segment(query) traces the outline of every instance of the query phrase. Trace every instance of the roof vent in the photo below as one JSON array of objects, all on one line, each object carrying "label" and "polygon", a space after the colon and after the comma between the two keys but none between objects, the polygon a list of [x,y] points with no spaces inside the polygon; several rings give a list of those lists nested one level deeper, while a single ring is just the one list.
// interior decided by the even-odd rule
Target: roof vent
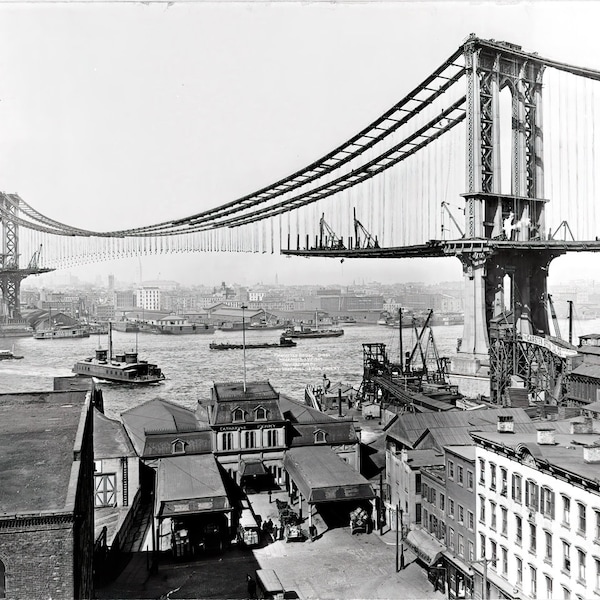
[{"label": "roof vent", "polygon": [[556,443],[555,438],[555,428],[542,428],[537,430],[537,443],[540,445],[553,445]]},{"label": "roof vent", "polygon": [[593,425],[591,417],[584,417],[583,419],[579,419],[571,421],[571,434],[588,434],[593,433]]},{"label": "roof vent", "polygon": [[593,464],[600,463],[600,444],[590,444],[592,445],[587,445],[583,447],[583,458],[585,463],[591,463]]}]

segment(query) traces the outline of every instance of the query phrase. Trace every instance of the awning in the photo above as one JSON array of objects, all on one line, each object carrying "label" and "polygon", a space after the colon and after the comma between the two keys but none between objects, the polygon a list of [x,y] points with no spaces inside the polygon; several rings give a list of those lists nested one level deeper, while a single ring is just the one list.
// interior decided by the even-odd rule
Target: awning
[{"label": "awning", "polygon": [[376,495],[369,481],[365,478],[327,446],[308,446],[289,449],[284,458],[284,468],[308,503],[314,503],[349,500],[368,500],[375,499]]},{"label": "awning", "polygon": [[240,464],[239,473],[240,477],[257,476],[265,475],[268,473],[262,461],[257,459],[241,459]]},{"label": "awning", "polygon": [[419,529],[410,530],[404,541],[415,553],[419,559],[426,563],[430,568],[437,561],[441,554],[445,549],[445,547],[433,538],[431,535],[424,531]]}]

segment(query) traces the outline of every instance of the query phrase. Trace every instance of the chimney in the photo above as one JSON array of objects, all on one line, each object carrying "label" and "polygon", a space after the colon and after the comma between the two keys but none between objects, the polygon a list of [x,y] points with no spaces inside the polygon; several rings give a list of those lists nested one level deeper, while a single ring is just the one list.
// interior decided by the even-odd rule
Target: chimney
[{"label": "chimney", "polygon": [[537,443],[540,445],[555,445],[555,428],[542,428],[537,430]]},{"label": "chimney", "polygon": [[497,423],[497,433],[514,433],[514,420],[513,416],[509,415],[499,415]]},{"label": "chimney", "polygon": [[585,463],[591,464],[595,464],[600,463],[600,445],[596,444],[591,444],[583,447],[583,458]]},{"label": "chimney", "polygon": [[593,433],[593,425],[591,417],[585,417],[582,419],[571,421],[571,434],[588,434]]}]

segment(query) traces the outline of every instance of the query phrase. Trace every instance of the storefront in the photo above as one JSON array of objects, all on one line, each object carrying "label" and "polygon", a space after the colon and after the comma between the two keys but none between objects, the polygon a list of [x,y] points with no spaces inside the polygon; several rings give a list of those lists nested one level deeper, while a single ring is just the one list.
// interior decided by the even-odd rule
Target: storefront
[{"label": "storefront", "polygon": [[212,454],[180,456],[160,459],[158,463],[155,509],[155,535],[154,544],[157,551],[172,551],[176,557],[192,556],[203,551],[221,550],[228,545],[232,538],[231,504],[228,498],[218,465]]}]

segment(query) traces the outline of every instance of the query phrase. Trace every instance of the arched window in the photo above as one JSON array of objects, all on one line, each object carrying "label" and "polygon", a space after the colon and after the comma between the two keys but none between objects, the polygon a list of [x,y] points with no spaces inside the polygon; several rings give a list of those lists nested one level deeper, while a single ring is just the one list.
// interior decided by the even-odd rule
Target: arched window
[{"label": "arched window", "polygon": [[314,442],[315,444],[320,443],[326,443],[327,439],[327,435],[325,431],[319,429],[319,430],[314,431]]},{"label": "arched window", "polygon": [[243,409],[239,407],[236,407],[232,412],[232,420],[235,422],[244,421],[245,419],[245,414]]},{"label": "arched window", "polygon": [[172,454],[180,454],[185,453],[185,442],[179,439],[172,441]]},{"label": "arched window", "polygon": [[260,406],[258,406],[255,410],[255,416],[256,420],[266,420],[268,415],[267,411],[264,407]]},{"label": "arched window", "polygon": [[6,599],[6,583],[5,566],[1,559],[0,561],[0,598],[4,599],[5,597]]}]

